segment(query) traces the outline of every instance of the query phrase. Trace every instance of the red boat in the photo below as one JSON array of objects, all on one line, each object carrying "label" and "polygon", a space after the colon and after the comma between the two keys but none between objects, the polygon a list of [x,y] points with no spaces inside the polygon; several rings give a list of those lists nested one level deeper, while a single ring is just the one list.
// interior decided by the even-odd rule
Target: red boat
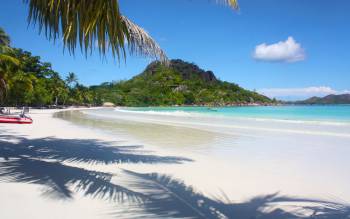
[{"label": "red boat", "polygon": [[24,116],[8,115],[0,115],[0,123],[5,123],[22,124],[32,124],[33,120],[31,118]]}]

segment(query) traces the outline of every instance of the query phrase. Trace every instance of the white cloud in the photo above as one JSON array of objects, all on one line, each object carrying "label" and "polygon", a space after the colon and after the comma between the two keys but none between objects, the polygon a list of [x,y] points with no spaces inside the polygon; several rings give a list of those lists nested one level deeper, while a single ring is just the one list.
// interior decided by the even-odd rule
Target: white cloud
[{"label": "white cloud", "polygon": [[261,89],[257,91],[262,94],[272,98],[288,99],[309,98],[307,97],[318,96],[320,97],[325,96],[331,94],[339,94],[350,93],[350,90],[336,90],[330,87],[326,86],[318,86],[320,87],[315,87],[295,88],[273,88]]},{"label": "white cloud", "polygon": [[289,62],[289,63],[301,61],[305,59],[305,52],[301,45],[295,41],[293,37],[287,37],[289,38],[285,41],[281,41],[277,43],[269,45],[265,43],[256,46],[255,50],[253,53],[253,58],[257,60],[263,61],[278,62]]}]

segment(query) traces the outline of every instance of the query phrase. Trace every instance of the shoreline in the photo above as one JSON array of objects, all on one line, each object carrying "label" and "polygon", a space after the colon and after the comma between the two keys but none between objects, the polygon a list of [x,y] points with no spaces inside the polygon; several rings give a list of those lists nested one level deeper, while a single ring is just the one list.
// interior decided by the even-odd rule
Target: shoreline
[{"label": "shoreline", "polygon": [[[117,117],[107,122],[104,127],[95,126],[105,120],[99,117],[95,122],[94,117],[87,117],[91,122],[92,127],[101,128],[117,134],[126,132],[131,133],[131,137],[138,139],[142,143],[151,146],[152,150],[171,150],[171,154],[183,156],[189,155],[196,161],[198,169],[193,169],[192,172],[200,172],[201,167],[208,168],[208,164],[212,166],[211,171],[215,172],[215,168],[228,171],[232,170],[233,165],[265,166],[265,173],[271,178],[266,182],[277,181],[269,185],[266,191],[260,191],[250,192],[249,189],[256,190],[249,186],[241,192],[242,188],[233,189],[227,183],[235,183],[233,176],[226,179],[223,184],[211,182],[215,186],[210,188],[203,184],[202,179],[206,183],[208,179],[204,172],[195,183],[188,172],[182,173],[176,170],[179,175],[189,184],[194,185],[202,191],[208,191],[208,193],[217,193],[219,188],[225,191],[230,191],[232,197],[238,201],[256,194],[262,194],[270,192],[279,187],[277,182],[281,180],[269,172],[270,170],[278,162],[284,163],[284,158],[288,162],[288,166],[282,166],[276,170],[281,175],[285,175],[286,179],[291,177],[287,171],[295,171],[294,164],[289,161],[291,158],[283,154],[289,151],[290,155],[301,162],[297,167],[303,178],[311,183],[307,176],[308,172],[304,167],[308,162],[318,162],[317,157],[329,156],[335,159],[341,160],[345,159],[342,155],[337,153],[333,147],[338,147],[339,151],[349,150],[345,143],[346,139],[339,133],[335,135],[321,135],[318,133],[313,134],[303,133],[298,124],[295,125],[298,133],[273,130],[273,132],[259,131],[254,128],[252,129],[239,126],[234,127],[226,132],[220,129],[216,130],[206,128],[190,125],[182,125],[178,126],[178,120],[170,123],[160,120],[155,123],[147,119],[162,118],[160,115],[148,116],[144,120],[144,115],[138,116],[122,113]],[[194,154],[192,150],[194,141],[201,147],[204,144],[209,146],[214,145],[217,151],[225,150],[217,154],[213,154],[209,158],[207,152],[204,152],[204,156],[196,156],[198,152],[203,155],[202,149],[195,149]],[[287,194],[303,196],[303,192],[310,193],[310,191],[303,190],[290,190],[293,186],[288,186],[287,182],[286,186],[280,187],[279,191],[289,190]],[[233,168],[238,172],[246,171],[250,175],[247,179],[251,177],[257,180],[259,175],[254,169],[238,168],[238,169]],[[267,162],[260,158],[259,154],[263,154],[271,159],[273,163]],[[317,173],[317,177],[319,177],[319,171],[318,167],[313,166],[309,171]],[[247,155],[247,151],[252,152],[253,158],[244,159]],[[292,141],[295,142],[296,149],[291,145],[285,144]],[[217,179],[224,179],[226,175],[218,174]],[[315,193],[319,195],[328,191],[319,191]],[[330,163],[324,163],[324,167],[329,168]],[[216,127],[212,120],[209,127]],[[316,157],[309,153],[314,150]],[[303,154],[302,160],[298,157],[300,153]],[[238,159],[232,164],[232,158]],[[199,136],[194,139],[189,136]],[[266,128],[265,122],[261,125]],[[344,177],[343,182],[348,181]],[[335,132],[339,131],[337,126]],[[141,168],[138,170],[147,171]],[[191,122],[195,119],[191,117]],[[188,120],[187,116],[183,119]],[[187,167],[192,164],[186,164]],[[109,115],[105,115],[110,119]],[[298,141],[294,140],[296,137]]]},{"label": "shoreline", "polygon": [[[151,177],[143,174],[156,173],[160,176],[171,176],[175,181],[179,179],[185,182],[186,187],[175,186],[179,194],[186,194],[180,188],[184,189],[193,186],[195,192],[200,192],[205,199],[225,193],[229,199],[235,203],[243,203],[257,196],[271,194],[281,190],[281,195],[305,197],[316,200],[327,200],[327,191],[319,192],[323,184],[312,185],[314,188],[307,186],[313,181],[300,174],[294,176],[306,184],[296,186],[285,181],[273,182],[289,176],[288,170],[296,170],[293,163],[286,163],[286,158],[298,159],[298,152],[294,152],[291,147],[283,147],[290,155],[280,157],[283,153],[276,147],[283,139],[277,138],[271,142],[271,138],[261,140],[242,135],[224,136],[210,132],[183,127],[178,128],[165,124],[157,125],[118,121],[104,123],[102,128],[97,126],[102,120],[91,121],[85,125],[52,117],[54,113],[85,110],[81,108],[61,110],[31,110],[30,115],[34,120],[34,124],[30,126],[0,124],[0,155],[9,153],[10,159],[0,158],[0,193],[4,194],[0,200],[0,206],[7,206],[2,212],[5,218],[47,218],[49,214],[53,218],[111,218],[103,212],[116,211],[121,212],[130,208],[130,204],[118,204],[109,198],[117,198],[118,192],[113,192],[115,187],[108,193],[96,189],[91,194],[91,183],[98,185],[96,180],[108,176],[101,185],[113,186],[115,183],[126,188],[146,194],[150,193],[134,183],[147,179],[148,183],[153,182]],[[50,169],[52,164],[58,164],[54,168],[61,168],[60,178],[50,174],[51,182],[46,182],[36,171],[32,172],[27,163],[20,170],[17,162],[13,177],[17,178],[16,182],[4,180],[1,174],[3,164],[10,168],[14,166],[5,163],[30,158],[34,163],[41,162],[37,168],[44,166]],[[323,156],[333,157],[329,147],[320,146],[325,152],[318,151],[321,160]],[[205,145],[219,145],[219,151],[212,151],[209,156]],[[337,197],[345,185],[338,183],[333,193]],[[98,178],[89,178],[89,183],[79,176],[86,173],[90,176],[98,175]],[[279,158],[272,162],[261,160],[260,156],[265,156]],[[34,181],[20,181],[22,174],[32,177]],[[157,212],[149,212],[149,218],[162,218]],[[116,159],[131,159],[131,163],[115,163]],[[283,161],[283,167],[272,171],[271,167]],[[141,207],[132,205],[140,215],[147,215],[140,211]],[[71,192],[64,192],[51,185],[60,186]],[[321,201],[313,202],[309,204],[323,205]],[[281,208],[277,203],[272,201],[271,205]],[[134,218],[124,212],[124,218]],[[72,171],[77,173],[73,175],[64,175]],[[289,201],[296,204],[297,200],[290,198]],[[7,148],[15,148],[12,152],[8,153]],[[345,154],[347,149],[341,146],[341,150]],[[257,146],[264,147],[265,152],[261,151]],[[19,207],[24,211],[13,211]],[[248,151],[254,159],[248,158]],[[125,150],[121,157],[120,150]],[[86,108],[92,110],[102,108]],[[125,153],[131,154],[124,158]],[[63,197],[68,194],[73,197]],[[18,203],[18,198],[24,201]],[[30,201],[30,206],[24,203]],[[280,196],[275,194],[276,199]],[[131,173],[122,170],[132,171]]]},{"label": "shoreline", "polygon": [[249,135],[249,132],[256,134],[263,132],[273,132],[316,135],[324,135],[344,137],[349,137],[350,123],[346,121],[332,120],[292,119],[285,119],[262,117],[247,117],[218,115],[188,111],[171,111],[167,112],[157,111],[138,111],[128,110],[128,108],[120,108],[114,109],[104,108],[102,113],[92,110],[85,113],[91,117],[98,117],[102,119],[121,120],[162,125],[176,126],[186,128],[195,128],[207,131],[222,133],[233,133],[237,132],[242,135]]}]

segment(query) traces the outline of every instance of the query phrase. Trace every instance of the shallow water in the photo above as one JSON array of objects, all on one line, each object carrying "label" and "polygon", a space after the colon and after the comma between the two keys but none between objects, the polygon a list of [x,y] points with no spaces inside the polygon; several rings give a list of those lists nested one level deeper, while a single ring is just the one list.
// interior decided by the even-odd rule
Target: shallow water
[{"label": "shallow water", "polygon": [[[348,169],[350,162],[348,158],[350,151],[350,124],[345,118],[349,115],[345,113],[340,116],[336,113],[349,110],[348,105],[343,108],[316,107],[310,111],[321,111],[318,117],[314,115],[305,119],[295,119],[294,115],[281,118],[262,116],[242,116],[243,112],[237,116],[219,115],[214,112],[202,113],[194,108],[171,110],[148,108],[129,109],[109,109],[87,110],[80,112],[60,112],[57,116],[77,124],[115,135],[119,136],[125,140],[137,142],[155,150],[194,159],[194,162],[178,165],[161,166],[157,165],[122,165],[123,167],[140,172],[154,172],[172,175],[183,180],[205,194],[214,196],[223,192],[232,200],[237,201],[244,200],[261,195],[272,194],[278,192],[283,195],[324,199],[347,203],[350,203],[350,175]],[[246,109],[250,111],[259,110],[252,107]],[[243,111],[244,107],[236,110]],[[283,109],[278,108],[282,113]],[[313,114],[309,112],[304,114]]]},{"label": "shallow water", "polygon": [[131,112],[137,112],[146,114],[171,115],[185,116],[188,115],[201,115],[220,116],[240,118],[270,119],[283,120],[319,121],[338,122],[345,122],[350,123],[350,105],[289,105],[287,106],[262,106],[228,107],[137,107],[124,109],[122,108],[116,110],[122,111],[125,110]]}]

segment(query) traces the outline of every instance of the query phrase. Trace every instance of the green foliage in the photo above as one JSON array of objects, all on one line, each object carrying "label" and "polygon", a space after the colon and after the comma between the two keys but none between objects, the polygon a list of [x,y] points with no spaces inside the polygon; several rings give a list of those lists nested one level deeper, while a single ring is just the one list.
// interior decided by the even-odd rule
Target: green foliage
[{"label": "green foliage", "polygon": [[10,44],[10,38],[6,33],[3,28],[0,27],[0,53],[4,53],[9,48]]},{"label": "green foliage", "polygon": [[180,60],[172,60],[166,67],[158,62],[151,63],[143,73],[127,81],[122,81],[114,83],[107,83],[92,88],[104,102],[112,102],[117,105],[128,106],[157,106],[180,105],[227,105],[257,103],[272,103],[272,100],[255,92],[249,91],[242,88],[236,84],[218,80],[211,71],[204,71],[197,66]]},{"label": "green foliage", "polygon": [[158,62],[151,63],[143,73],[127,81],[121,81],[110,83],[104,83],[98,86],[86,87],[78,83],[76,75],[71,72],[64,81],[58,73],[51,69],[51,63],[42,62],[40,58],[20,49],[12,49],[6,55],[17,61],[17,65],[11,71],[7,71],[5,79],[8,85],[8,94],[5,100],[6,105],[20,106],[27,105],[33,106],[60,105],[100,105],[104,102],[112,102],[117,105],[126,106],[157,106],[180,105],[224,105],[258,103],[272,103],[270,99],[257,93],[243,89],[236,84],[222,81],[217,79],[211,71],[204,71],[197,66],[180,60],[173,60],[166,66]]},{"label": "green foliage", "polygon": [[0,64],[1,76],[6,81],[7,93],[6,97],[3,102],[4,105],[15,106],[22,106],[26,105],[40,107],[50,105],[68,105],[66,104],[89,105],[94,104],[94,96],[92,92],[89,88],[78,84],[77,78],[73,72],[68,75],[67,81],[63,80],[58,73],[51,69],[51,63],[42,62],[39,56],[34,56],[29,52],[18,49],[11,48],[7,53],[2,55],[7,57],[8,60],[14,59],[16,62],[5,62],[5,58]]},{"label": "green foliage", "polygon": [[20,49],[10,48],[8,44],[5,52],[0,52],[0,96],[6,97],[2,103],[6,105],[19,106],[27,105],[32,106],[61,105],[100,105],[105,102],[112,102],[117,105],[126,106],[158,106],[181,105],[226,105],[260,103],[272,103],[272,100],[255,92],[249,91],[242,88],[236,84],[223,81],[216,78],[213,72],[200,69],[197,65],[179,60],[173,60],[165,65],[160,62],[154,62],[149,65],[143,73],[129,80],[109,83],[104,83],[98,86],[85,87],[79,83],[75,74],[71,71],[64,81],[59,74],[53,70],[50,63],[41,61],[40,56],[34,56],[29,52]]},{"label": "green foliage", "polygon": [[18,70],[19,60],[7,54],[8,53],[13,50],[10,47],[10,39],[8,35],[6,34],[2,28],[0,28],[0,101],[3,101],[4,97],[6,97],[8,89],[8,86],[6,82],[10,72],[15,72]]}]

